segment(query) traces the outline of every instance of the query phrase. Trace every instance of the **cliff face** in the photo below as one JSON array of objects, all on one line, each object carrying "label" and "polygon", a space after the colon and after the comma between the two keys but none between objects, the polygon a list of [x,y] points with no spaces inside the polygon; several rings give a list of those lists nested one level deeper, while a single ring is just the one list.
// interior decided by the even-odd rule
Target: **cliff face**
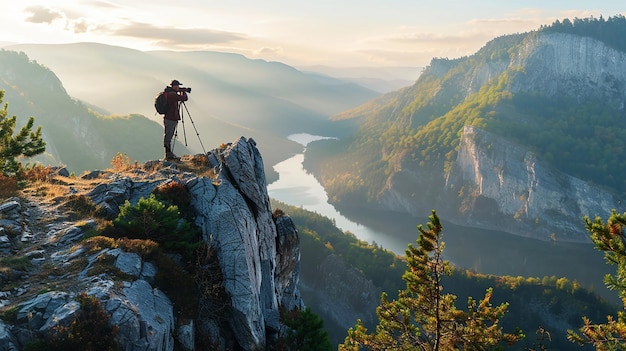
[{"label": "cliff face", "polygon": [[519,75],[511,87],[513,93],[521,91],[528,92],[541,92],[550,97],[561,95],[573,97],[579,100],[594,98],[598,98],[609,104],[617,104],[620,108],[624,107],[624,99],[626,95],[626,54],[609,47],[602,42],[591,38],[567,34],[556,33],[531,36],[524,42],[518,54],[510,65],[524,67],[524,75]]},{"label": "cliff face", "polygon": [[299,275],[299,243],[294,224],[286,217],[279,217],[275,223],[272,217],[262,159],[254,142],[240,139],[222,151],[209,153],[209,164],[220,170],[218,179],[196,178],[187,183],[192,196],[192,203],[197,213],[196,224],[201,228],[203,238],[216,250],[224,278],[224,288],[231,298],[232,316],[228,321],[240,345],[247,350],[265,348],[267,335],[277,336],[280,330],[279,315],[280,307],[289,310],[304,307],[297,286]]},{"label": "cliff face", "polygon": [[[280,321],[280,309],[291,310],[304,307],[298,288],[300,256],[298,235],[291,219],[284,214],[273,217],[267,193],[262,159],[253,140],[241,138],[208,153],[208,166],[217,172],[212,176],[201,176],[181,170],[180,165],[162,161],[152,161],[123,173],[96,171],[74,180],[63,168],[55,175],[56,191],[62,193],[52,203],[38,199],[36,194],[8,200],[0,205],[0,248],[5,257],[24,259],[33,265],[29,268],[3,269],[0,275],[1,306],[15,310],[13,317],[0,322],[0,350],[19,350],[36,338],[40,338],[73,321],[81,309],[78,297],[82,292],[97,298],[110,316],[110,323],[119,327],[118,338],[124,350],[173,350],[175,344],[191,351],[199,333],[216,349],[264,350],[284,327]],[[80,241],[98,226],[94,220],[72,221],[58,204],[63,198],[76,194],[85,194],[103,211],[114,216],[125,201],[135,204],[142,198],[147,198],[156,187],[173,182],[182,184],[189,192],[196,223],[210,251],[217,256],[221,286],[226,297],[216,314],[215,302],[201,293],[196,294],[199,313],[196,319],[180,318],[175,314],[172,299],[154,284],[159,271],[149,257],[118,247],[101,245],[89,246]],[[120,274],[94,273],[94,269],[103,262],[110,262]]]},{"label": "cliff face", "polygon": [[553,169],[535,157],[533,153],[498,136],[474,127],[466,126],[463,131],[456,162],[446,177],[445,191],[451,194],[462,194],[459,205],[453,205],[459,217],[458,221],[468,225],[497,229],[505,228],[515,234],[547,240],[553,239],[577,241],[588,241],[581,219],[585,216],[593,217],[605,215],[608,209],[618,208],[618,202],[610,192]]},{"label": "cliff face", "polygon": [[[522,146],[509,143],[506,139],[473,127],[466,127],[458,132],[461,136],[456,157],[446,171],[420,166],[405,159],[388,179],[377,205],[389,210],[414,214],[436,208],[445,218],[458,224],[499,229],[515,234],[551,240],[587,241],[581,217],[605,216],[611,209],[619,209],[620,205],[614,193],[556,170]],[[498,45],[509,48],[508,54],[494,58],[475,59],[476,65],[467,64],[469,60],[434,60],[426,74],[434,75],[445,80],[437,95],[449,90],[454,91],[459,102],[477,93],[486,85],[504,74],[508,74],[505,90],[513,96],[518,93],[535,94],[551,99],[566,97],[582,103],[600,101],[612,109],[623,110],[626,94],[626,53],[615,50],[596,39],[568,34],[538,32],[512,38],[509,47],[494,40],[486,52]],[[458,76],[454,87],[446,86],[445,77],[452,75],[452,70]],[[526,118],[532,122],[532,117],[512,113],[508,118]]]},{"label": "cliff face", "polygon": [[[478,64],[465,67],[464,78],[454,87],[446,86],[440,93],[445,93],[445,90],[456,89],[466,97],[470,94],[478,92],[483,86],[509,69],[521,69],[521,74],[516,75],[508,89],[513,93],[522,92],[531,92],[540,93],[550,97],[561,96],[576,97],[580,99],[600,98],[610,103],[618,103],[623,107],[623,101],[626,96],[626,53],[616,50],[593,38],[569,34],[539,32],[525,35],[520,40],[513,35],[508,48],[516,50],[505,57],[486,59]],[[458,71],[459,61],[438,60],[433,60],[427,72],[438,77],[444,77],[454,70]],[[496,45],[507,38],[500,38],[485,46]]]}]

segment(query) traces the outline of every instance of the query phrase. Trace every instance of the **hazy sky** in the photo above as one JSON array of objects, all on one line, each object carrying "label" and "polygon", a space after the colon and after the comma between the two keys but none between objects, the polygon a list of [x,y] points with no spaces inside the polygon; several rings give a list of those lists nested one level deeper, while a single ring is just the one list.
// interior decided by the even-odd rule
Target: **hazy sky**
[{"label": "hazy sky", "polygon": [[430,1],[414,0],[271,0],[180,0],[160,1],[134,0],[128,1],[102,0],[22,0],[4,2],[0,11],[0,45],[8,43],[48,43],[95,42],[128,47],[144,51],[157,49],[178,50],[208,50],[240,53],[248,57],[283,62],[296,67],[308,65],[355,66],[426,66],[434,56],[453,58],[473,53],[495,36],[528,31],[564,18],[609,17],[626,13],[623,2],[618,0],[559,0],[527,1],[441,0]]}]

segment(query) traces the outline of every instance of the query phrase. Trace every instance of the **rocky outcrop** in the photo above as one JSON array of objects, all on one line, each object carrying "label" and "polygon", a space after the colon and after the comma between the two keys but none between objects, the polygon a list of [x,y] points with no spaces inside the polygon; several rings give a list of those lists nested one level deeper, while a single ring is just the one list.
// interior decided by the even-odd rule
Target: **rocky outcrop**
[{"label": "rocky outcrop", "polygon": [[618,51],[597,40],[587,37],[568,34],[554,33],[530,36],[525,40],[514,60],[510,63],[511,67],[524,67],[524,74],[518,75],[511,87],[511,92],[535,92],[540,91],[548,97],[561,96],[568,96],[580,101],[584,101],[594,98],[609,104],[624,108],[624,101],[626,94],[626,53]]},{"label": "rocky outcrop", "polygon": [[[261,156],[253,141],[246,142],[240,139],[222,151],[209,153],[209,164],[219,170],[218,179],[194,178],[187,183],[197,215],[196,224],[201,228],[203,237],[216,251],[222,270],[226,292],[231,296],[232,314],[229,323],[241,347],[248,351],[265,347],[267,334],[276,336],[279,331],[279,307],[288,306],[302,308],[303,304],[296,287],[299,255],[297,241],[290,245],[286,243],[297,239],[295,227],[287,217],[280,218],[278,227],[283,231],[277,234],[277,224],[273,221]],[[293,270],[288,274],[278,263],[294,259]],[[278,248],[287,250],[279,253]]]},{"label": "rocky outcrop", "polygon": [[[459,130],[459,144],[450,154],[457,153],[455,161],[440,159],[425,167],[409,157],[396,163],[374,206],[413,215],[435,209],[447,220],[458,224],[498,230],[545,240],[588,241],[582,217],[606,216],[612,209],[621,210],[619,201],[612,191],[555,170],[523,146],[513,144],[502,138],[473,127]],[[454,96],[454,106],[476,94],[497,78],[501,89],[514,98],[516,94],[543,97],[548,101],[558,99],[583,104],[601,104],[611,111],[623,110],[626,97],[626,53],[618,51],[595,39],[571,34],[539,32],[495,38],[473,56],[455,60],[435,59],[423,75],[433,75],[442,80],[442,88],[436,91],[433,105],[442,106]],[[485,110],[478,113],[500,114],[506,125],[506,119],[521,119],[533,124],[533,115],[517,110],[508,110],[509,106],[505,102],[491,111]],[[410,103],[398,106],[399,112]],[[498,55],[506,47],[508,54]],[[445,114],[450,110],[441,110],[440,114]]]},{"label": "rocky outcrop", "polygon": [[618,208],[618,201],[610,192],[558,171],[545,164],[530,151],[503,138],[475,127],[468,126],[464,128],[459,147],[457,159],[447,176],[445,190],[452,194],[463,194],[459,204],[455,205],[457,212],[457,221],[467,225],[496,229],[506,228],[515,234],[547,240],[554,239],[574,241],[589,241],[581,221],[584,216],[594,217],[605,215],[608,208]]},{"label": "rocky outcrop", "polygon": [[[175,322],[172,303],[166,295],[150,285],[156,273],[153,265],[144,261],[137,254],[125,253],[118,249],[103,249],[90,252],[78,243],[95,224],[92,220],[83,222],[79,225],[64,221],[54,222],[40,231],[37,227],[42,216],[59,215],[54,213],[41,212],[41,208],[35,204],[24,205],[20,199],[14,198],[0,205],[3,231],[7,231],[6,240],[11,244],[7,248],[12,255],[17,247],[26,247],[25,257],[37,268],[67,273],[58,275],[50,274],[43,280],[29,281],[26,272],[15,272],[28,282],[22,286],[5,291],[4,281],[0,282],[3,289],[2,306],[14,306],[15,319],[13,324],[4,323],[0,335],[0,350],[20,350],[35,338],[54,332],[61,326],[69,326],[82,308],[75,298],[79,293],[84,292],[99,299],[110,317],[110,323],[119,327],[118,338],[127,350],[173,350]],[[104,274],[87,274],[95,263],[107,259],[111,260],[120,271],[126,274],[128,279],[122,282]],[[75,264],[77,259],[85,263],[85,269],[71,274],[68,266]],[[51,286],[63,286],[67,289],[47,291]],[[5,279],[14,282],[18,279],[14,276]]]},{"label": "rocky outcrop", "polygon": [[440,59],[433,59],[427,73],[442,79],[454,68],[461,77],[454,86],[447,86],[436,94],[444,94],[448,91],[457,91],[462,100],[471,94],[479,92],[482,87],[508,70],[515,73],[508,89],[514,94],[519,92],[532,93],[540,92],[547,97],[570,97],[580,102],[595,98],[623,109],[626,96],[626,53],[613,49],[601,41],[589,37],[570,34],[537,32],[525,34],[512,35],[494,39],[475,55],[479,57],[484,52],[492,53],[494,47],[506,45],[512,55],[496,55],[480,59],[473,65],[466,65],[462,71],[458,70],[460,63],[471,60],[469,56],[456,60]]},{"label": "rocky outcrop", "polygon": [[[157,266],[144,255],[105,245],[82,245],[81,240],[98,226],[94,220],[72,221],[56,207],[24,198],[14,198],[0,204],[0,249],[3,253],[26,259],[35,266],[30,272],[17,269],[0,271],[0,305],[13,307],[15,314],[11,321],[0,322],[0,350],[20,350],[30,341],[70,324],[82,309],[76,297],[82,293],[97,298],[110,316],[110,324],[120,327],[116,337],[125,350],[173,351],[175,343],[188,350],[194,349],[196,334],[206,336],[215,349],[265,350],[284,328],[280,321],[280,311],[305,308],[298,289],[300,258],[298,234],[291,219],[283,213],[273,214],[268,198],[262,159],[254,141],[242,137],[203,156],[205,168],[213,170],[209,177],[182,170],[182,165],[164,161],[152,161],[124,173],[102,172],[86,174],[84,180],[93,185],[85,193],[107,217],[114,217],[126,201],[133,204],[150,195],[155,187],[174,182],[184,185],[189,191],[195,222],[210,250],[216,254],[225,295],[219,315],[202,313],[194,320],[177,318],[171,298],[156,286]],[[94,273],[102,262],[109,262],[119,274]],[[79,192],[69,178],[60,182],[66,185],[68,196]],[[28,274],[43,270],[50,272],[42,279],[28,280]],[[201,305],[215,302],[198,295],[199,311],[207,311]],[[24,281],[22,286],[10,289],[4,283],[8,281]]]}]

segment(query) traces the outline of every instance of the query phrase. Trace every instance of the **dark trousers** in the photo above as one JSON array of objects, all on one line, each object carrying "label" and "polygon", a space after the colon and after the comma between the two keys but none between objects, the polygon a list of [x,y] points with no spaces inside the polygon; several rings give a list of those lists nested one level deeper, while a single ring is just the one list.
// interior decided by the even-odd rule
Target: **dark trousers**
[{"label": "dark trousers", "polygon": [[163,119],[164,127],[164,146],[166,150],[171,151],[172,149],[172,140],[175,133],[178,122],[178,121],[166,119]]}]

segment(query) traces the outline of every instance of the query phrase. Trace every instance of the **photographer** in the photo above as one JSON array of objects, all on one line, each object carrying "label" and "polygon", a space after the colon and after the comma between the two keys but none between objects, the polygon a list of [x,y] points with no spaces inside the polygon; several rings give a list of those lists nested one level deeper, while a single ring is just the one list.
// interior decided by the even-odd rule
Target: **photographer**
[{"label": "photographer", "polygon": [[177,80],[172,80],[171,85],[165,88],[167,105],[168,106],[167,111],[164,115],[163,124],[164,122],[164,137],[165,159],[179,159],[172,151],[172,139],[176,130],[178,122],[181,119],[180,114],[180,102],[188,100],[187,92],[192,89],[181,87],[181,83]]}]

